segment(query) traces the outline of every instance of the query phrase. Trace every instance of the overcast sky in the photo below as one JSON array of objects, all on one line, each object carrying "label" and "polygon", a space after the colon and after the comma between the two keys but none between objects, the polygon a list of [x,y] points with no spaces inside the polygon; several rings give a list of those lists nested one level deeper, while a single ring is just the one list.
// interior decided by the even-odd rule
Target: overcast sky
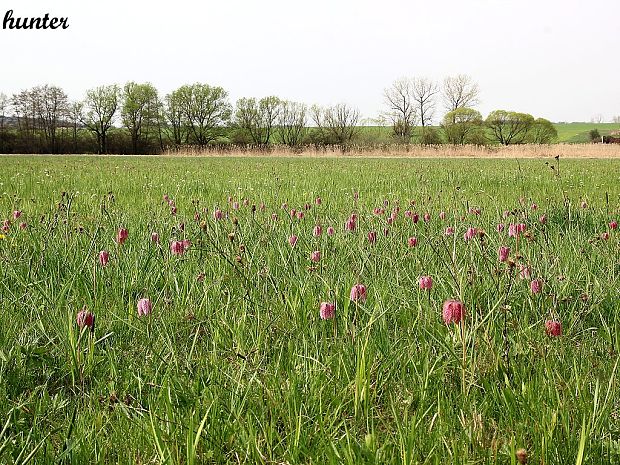
[{"label": "overcast sky", "polygon": [[0,91],[9,94],[45,82],[63,87],[73,99],[81,98],[87,89],[101,84],[150,81],[164,94],[183,84],[197,81],[225,87],[233,102],[239,97],[272,95],[313,104],[349,103],[357,106],[364,117],[374,117],[382,111],[384,89],[401,76],[421,76],[443,81],[443,77],[464,72],[480,84],[482,101],[478,108],[485,115],[493,109],[519,110],[555,121],[587,121],[599,113],[607,119],[620,114],[620,0],[269,0],[179,0],[162,2],[141,0],[108,0],[103,3],[83,0],[0,0],[0,15],[13,8],[15,16],[60,16],[70,18],[68,30],[25,31],[0,30]]}]

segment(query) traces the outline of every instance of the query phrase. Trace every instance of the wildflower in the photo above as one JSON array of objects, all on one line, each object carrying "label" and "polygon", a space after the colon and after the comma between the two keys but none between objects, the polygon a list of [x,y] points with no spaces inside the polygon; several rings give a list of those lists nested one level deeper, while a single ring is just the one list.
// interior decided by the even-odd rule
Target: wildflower
[{"label": "wildflower", "polygon": [[543,225],[547,223],[547,218],[546,214],[544,214],[540,216],[539,221]]},{"label": "wildflower", "polygon": [[311,261],[315,262],[319,262],[320,261],[321,255],[320,251],[313,251],[311,254]]},{"label": "wildflower", "polygon": [[327,233],[330,237],[331,236],[335,234],[335,229],[331,226],[327,228]]},{"label": "wildflower", "polygon": [[432,278],[429,276],[421,276],[419,280],[419,287],[424,290],[430,290],[432,287]]},{"label": "wildflower", "polygon": [[350,300],[354,302],[364,302],[366,299],[366,287],[362,284],[358,283],[353,286],[350,293]]},{"label": "wildflower", "polygon": [[498,258],[500,262],[506,262],[508,258],[508,256],[510,252],[510,248],[503,246],[501,246],[498,251]]},{"label": "wildflower", "polygon": [[313,236],[317,237],[321,236],[322,232],[322,228],[320,225],[316,225],[313,230]]},{"label": "wildflower", "polygon": [[560,322],[556,320],[547,320],[545,323],[545,331],[547,335],[555,337],[561,336],[562,332],[562,327]]},{"label": "wildflower", "polygon": [[20,210],[17,210],[13,211],[13,219],[15,220],[21,217],[22,215],[22,211]]},{"label": "wildflower", "polygon": [[618,224],[617,221],[613,220],[609,223],[609,228],[613,230],[616,230],[618,228]]},{"label": "wildflower", "polygon": [[137,303],[137,309],[138,315],[139,317],[148,316],[152,311],[152,304],[150,300],[146,298],[142,298],[144,299],[140,299]]},{"label": "wildflower", "polygon": [[298,237],[295,235],[291,235],[288,240],[289,243],[291,247],[294,247],[296,244],[298,240]]},{"label": "wildflower", "polygon": [[172,241],[170,244],[170,249],[172,254],[175,255],[181,255],[185,252],[185,248],[182,241]]},{"label": "wildflower", "polygon": [[356,227],[356,222],[352,215],[346,222],[345,225],[345,230],[350,231],[355,231]]},{"label": "wildflower", "polygon": [[431,218],[429,213],[428,212],[424,214],[423,218],[424,222],[429,222]]},{"label": "wildflower", "polygon": [[409,237],[407,242],[409,247],[414,247],[417,245],[417,241],[418,242],[416,237]]},{"label": "wildflower", "polygon": [[439,218],[442,220],[445,220],[446,216],[446,212],[445,211],[441,211],[439,214]]},{"label": "wildflower", "polygon": [[128,230],[124,228],[120,228],[117,233],[116,240],[117,243],[122,245],[127,239],[128,237]]},{"label": "wildflower", "polygon": [[320,305],[320,318],[324,320],[330,319],[334,318],[335,314],[335,303],[323,302]]},{"label": "wildflower", "polygon": [[496,231],[499,233],[503,232],[505,228],[505,225],[503,223],[499,223],[498,225],[497,223]]},{"label": "wildflower", "polygon": [[375,244],[377,240],[377,235],[376,231],[370,231],[367,236],[368,240],[371,244]]},{"label": "wildflower", "polygon": [[444,235],[448,236],[452,236],[454,233],[454,228],[450,226],[451,227],[447,227],[444,232]]},{"label": "wildflower", "polygon": [[151,235],[151,241],[155,243],[159,243],[160,240],[159,235],[157,232],[152,232]]},{"label": "wildflower", "polygon": [[109,254],[106,250],[100,252],[98,257],[100,265],[104,267],[108,264],[109,260]]},{"label": "wildflower", "polygon": [[320,197],[317,197],[315,200],[315,204],[317,205],[321,205],[322,201]]},{"label": "wildflower", "polygon": [[537,294],[541,292],[542,288],[542,280],[538,279],[535,279],[531,281],[530,286],[531,291],[533,294]]},{"label": "wildflower", "polygon": [[477,233],[476,228],[470,227],[469,227],[464,235],[464,240],[467,241],[468,241],[475,237]]},{"label": "wildflower", "polygon": [[445,324],[453,323],[457,324],[461,322],[465,315],[465,308],[463,303],[457,300],[449,299],[451,300],[446,300],[443,304],[442,317]]},{"label": "wildflower", "polygon": [[213,215],[215,220],[221,220],[223,216],[223,212],[219,209],[216,209]]},{"label": "wildflower", "polygon": [[19,227],[21,230],[25,230],[27,227],[27,223],[25,222],[21,222],[19,223]]},{"label": "wildflower", "polygon": [[85,307],[77,313],[76,320],[77,325],[81,329],[85,327],[90,328],[91,332],[94,332],[95,318],[93,313],[86,310],[86,307]]}]

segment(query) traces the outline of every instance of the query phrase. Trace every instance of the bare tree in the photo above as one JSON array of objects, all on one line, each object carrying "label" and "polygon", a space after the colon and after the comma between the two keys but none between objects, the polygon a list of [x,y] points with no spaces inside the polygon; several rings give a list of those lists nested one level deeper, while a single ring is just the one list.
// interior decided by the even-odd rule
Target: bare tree
[{"label": "bare tree", "polygon": [[324,142],[344,145],[351,142],[359,130],[358,126],[360,114],[358,109],[341,103],[330,107],[322,108],[315,105],[311,109],[312,120],[318,128]]},{"label": "bare tree", "polygon": [[14,94],[11,99],[11,103],[16,117],[19,130],[24,133],[34,134],[37,127],[37,115],[39,111],[40,103],[40,97],[36,91],[34,89],[30,90],[24,90],[17,94]]},{"label": "bare tree", "polygon": [[7,95],[3,93],[0,93],[0,130],[4,129],[5,119],[7,118],[9,110],[10,102],[10,101]]},{"label": "bare tree", "polygon": [[301,103],[288,101],[282,101],[278,120],[279,136],[280,142],[292,147],[300,145],[307,133],[307,106]]},{"label": "bare tree", "polygon": [[414,78],[412,88],[412,97],[416,107],[418,117],[423,130],[427,127],[431,125],[434,115],[436,102],[435,101],[435,97],[439,90],[437,83],[426,78]]},{"label": "bare tree", "polygon": [[407,78],[402,78],[395,81],[392,86],[384,90],[385,103],[388,109],[385,115],[391,122],[394,134],[399,139],[403,142],[409,142],[411,138],[413,130],[417,123],[417,116],[418,108],[414,99],[414,80]]},{"label": "bare tree", "polygon": [[120,95],[120,89],[117,84],[106,86],[101,86],[87,91],[85,100],[83,106],[83,112],[80,119],[87,129],[94,133],[97,138],[99,153],[104,154],[107,152],[107,133],[113,124],[119,103]]},{"label": "bare tree", "polygon": [[38,108],[38,117],[50,149],[53,154],[58,152],[57,130],[60,124],[66,124],[66,120],[69,115],[69,100],[67,94],[60,87],[44,85],[33,90],[39,95],[40,101]]},{"label": "bare tree", "polygon": [[478,84],[474,82],[470,76],[462,74],[452,77],[448,77],[444,79],[443,94],[444,102],[446,111],[449,112],[454,111],[460,108],[471,108],[479,103],[479,89]]}]

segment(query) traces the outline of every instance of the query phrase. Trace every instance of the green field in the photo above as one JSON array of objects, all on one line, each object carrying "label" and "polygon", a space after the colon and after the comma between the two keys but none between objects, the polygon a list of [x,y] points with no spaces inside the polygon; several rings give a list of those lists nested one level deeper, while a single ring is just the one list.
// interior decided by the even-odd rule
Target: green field
[{"label": "green field", "polygon": [[[591,141],[590,136],[590,131],[594,129],[598,130],[601,136],[608,135],[613,131],[620,131],[620,123],[553,123],[558,133],[557,143],[588,143]],[[359,138],[363,142],[383,143],[385,144],[393,142],[392,136],[392,131],[390,127],[373,126],[366,126],[361,128]],[[442,131],[440,127],[433,127],[438,130],[441,137],[443,137]]]},{"label": "green field", "polygon": [[[607,464],[620,462],[619,313],[620,233],[608,224],[620,218],[620,160],[533,160],[184,158],[82,157],[0,157],[0,220],[5,227],[0,239],[0,463],[255,464],[517,464],[517,450],[526,449],[531,464]],[[462,301],[466,310],[462,322],[445,324],[441,304],[450,298]],[[94,329],[78,327],[76,316],[82,308],[96,315]],[[357,282],[366,285],[368,299],[352,302],[349,291]],[[335,303],[335,318],[323,320],[318,312],[321,302]],[[136,303],[146,297],[152,302],[152,314],[139,317]],[[183,254],[172,255],[170,243],[188,239],[192,243]],[[545,334],[547,321],[561,322],[561,336]],[[524,223],[526,229],[517,238],[508,236],[509,224]],[[432,276],[432,290],[419,288],[420,276]],[[499,246],[510,247],[508,262],[498,261]],[[344,231],[344,223],[356,213],[356,231]],[[114,240],[120,227],[129,230],[126,243]],[[109,264],[99,264],[99,251],[109,251]],[[469,227],[477,229],[471,241],[463,239]],[[540,293],[531,291],[534,279],[543,285]],[[304,212],[304,218],[291,218],[290,209]],[[320,237],[312,234],[316,224],[324,228]],[[313,251],[321,252],[320,261],[310,260]],[[376,231],[376,244],[367,236]],[[219,208],[224,218],[213,218]]]}]

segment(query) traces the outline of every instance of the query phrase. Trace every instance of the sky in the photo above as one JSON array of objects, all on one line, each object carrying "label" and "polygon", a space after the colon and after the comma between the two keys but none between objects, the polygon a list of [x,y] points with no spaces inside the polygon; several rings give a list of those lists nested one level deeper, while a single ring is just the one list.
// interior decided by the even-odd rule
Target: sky
[{"label": "sky", "polygon": [[0,0],[0,20],[10,8],[14,17],[51,16],[68,18],[68,30],[0,30],[0,91],[8,95],[41,83],[62,86],[72,99],[81,99],[88,88],[111,83],[152,82],[163,95],[186,83],[200,82],[224,87],[233,103],[239,98],[275,95],[286,99],[322,105],[345,103],[358,107],[364,119],[376,117],[384,110],[383,90],[400,77],[425,77],[441,82],[447,75],[466,74],[479,84],[481,92],[478,110],[485,116],[495,108],[524,112],[556,122],[587,121],[600,114],[606,121],[620,114],[620,0],[310,0],[225,0],[177,0],[173,1],[117,0],[98,2],[79,0]]}]

